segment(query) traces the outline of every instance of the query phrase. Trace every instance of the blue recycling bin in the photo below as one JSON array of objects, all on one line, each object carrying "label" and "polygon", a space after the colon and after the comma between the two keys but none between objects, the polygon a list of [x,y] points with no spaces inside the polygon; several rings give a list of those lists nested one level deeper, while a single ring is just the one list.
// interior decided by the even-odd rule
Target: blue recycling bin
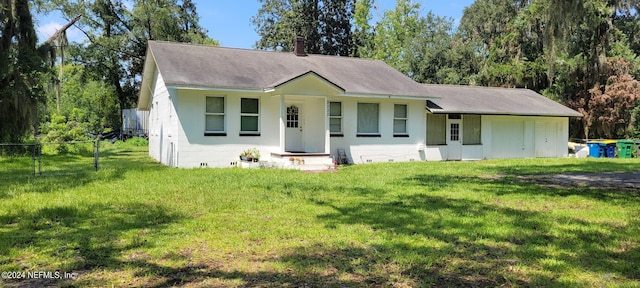
[{"label": "blue recycling bin", "polygon": [[607,158],[615,158],[616,145],[604,145],[605,154]]},{"label": "blue recycling bin", "polygon": [[589,148],[589,156],[595,158],[601,158],[605,156],[605,154],[604,143],[596,142],[590,142],[586,144]]}]

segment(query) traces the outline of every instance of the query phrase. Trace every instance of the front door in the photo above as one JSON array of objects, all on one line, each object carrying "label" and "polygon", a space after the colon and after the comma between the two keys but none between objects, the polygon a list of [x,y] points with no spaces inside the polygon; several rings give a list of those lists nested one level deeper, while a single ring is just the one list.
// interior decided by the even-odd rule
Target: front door
[{"label": "front door", "polygon": [[302,112],[301,105],[297,104],[293,104],[286,107],[286,120],[285,127],[286,125],[285,138],[286,138],[285,151],[290,152],[304,152],[303,133],[303,129]]},{"label": "front door", "polygon": [[447,160],[461,160],[462,140],[462,123],[461,119],[453,119],[449,118],[448,124],[447,135],[447,147],[448,155]]}]

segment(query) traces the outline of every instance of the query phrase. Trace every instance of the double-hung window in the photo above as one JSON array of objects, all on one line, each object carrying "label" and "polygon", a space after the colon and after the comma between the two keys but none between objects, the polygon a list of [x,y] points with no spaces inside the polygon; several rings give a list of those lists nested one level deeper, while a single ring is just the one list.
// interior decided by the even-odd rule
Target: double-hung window
[{"label": "double-hung window", "polygon": [[205,136],[226,136],[225,123],[225,97],[206,97],[205,114]]},{"label": "double-hung window", "polygon": [[393,131],[394,137],[399,137],[408,136],[407,129],[407,118],[408,120],[407,111],[407,105],[401,104],[394,104],[394,114]]},{"label": "double-hung window", "polygon": [[379,103],[357,103],[357,136],[362,137],[380,137],[379,128]]},{"label": "double-hung window", "polygon": [[329,118],[330,134],[334,136],[338,136],[342,135],[343,131],[342,130],[342,107],[341,102],[330,102],[329,113]]},{"label": "double-hung window", "polygon": [[259,124],[259,99],[255,98],[241,98],[241,108],[240,131],[240,135],[260,135]]}]

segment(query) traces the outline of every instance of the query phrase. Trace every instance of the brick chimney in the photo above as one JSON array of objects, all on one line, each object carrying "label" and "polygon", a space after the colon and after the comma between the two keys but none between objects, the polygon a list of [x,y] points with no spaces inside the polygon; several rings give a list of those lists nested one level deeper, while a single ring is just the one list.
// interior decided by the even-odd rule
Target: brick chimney
[{"label": "brick chimney", "polygon": [[304,45],[305,47],[305,38],[302,36],[296,36],[294,42],[294,54],[297,56],[306,56],[305,50]]}]

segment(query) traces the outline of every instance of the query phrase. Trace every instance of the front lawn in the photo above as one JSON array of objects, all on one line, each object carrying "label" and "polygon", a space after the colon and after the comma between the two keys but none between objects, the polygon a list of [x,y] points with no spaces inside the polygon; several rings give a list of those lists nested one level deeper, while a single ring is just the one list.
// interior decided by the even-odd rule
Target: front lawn
[{"label": "front lawn", "polygon": [[55,172],[36,177],[15,168],[20,159],[0,158],[0,271],[57,271],[78,273],[74,280],[42,279],[1,280],[4,285],[105,286],[172,286],[203,287],[220,286],[325,287],[508,286],[617,286],[640,287],[640,191],[634,190],[544,186],[521,180],[520,175],[579,172],[628,171],[640,169],[640,159],[540,159],[467,162],[422,162],[374,164],[343,167],[332,173],[308,173],[284,170],[214,169],[179,169],[163,167],[149,159],[144,148],[105,144],[99,172],[92,172],[92,158],[84,156],[59,156],[49,163]]}]

